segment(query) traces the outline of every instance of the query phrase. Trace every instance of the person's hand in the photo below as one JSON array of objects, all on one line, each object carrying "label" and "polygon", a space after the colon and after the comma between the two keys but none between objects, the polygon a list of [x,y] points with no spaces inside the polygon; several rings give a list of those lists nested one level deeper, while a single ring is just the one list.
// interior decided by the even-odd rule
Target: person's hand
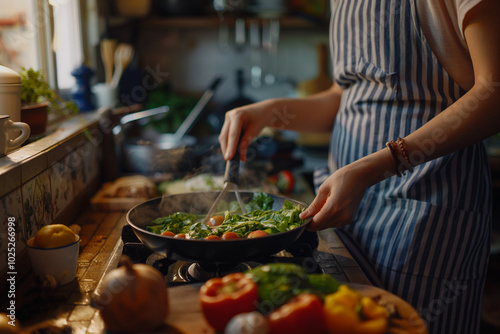
[{"label": "person's hand", "polygon": [[225,120],[219,137],[219,141],[225,161],[231,159],[235,153],[237,144],[240,137],[240,133],[243,132],[243,137],[241,137],[240,148],[240,159],[245,162],[247,149],[251,142],[261,131],[265,127],[269,121],[269,111],[271,108],[266,101],[264,101],[237,108],[229,111],[225,114]]},{"label": "person's hand", "polygon": [[367,188],[363,181],[363,170],[358,168],[352,164],[338,170],[325,180],[318,190],[318,194],[305,211],[301,213],[300,218],[306,219],[312,216],[312,220],[308,226],[308,230],[315,231],[347,225],[351,223],[355,216],[358,208]]}]

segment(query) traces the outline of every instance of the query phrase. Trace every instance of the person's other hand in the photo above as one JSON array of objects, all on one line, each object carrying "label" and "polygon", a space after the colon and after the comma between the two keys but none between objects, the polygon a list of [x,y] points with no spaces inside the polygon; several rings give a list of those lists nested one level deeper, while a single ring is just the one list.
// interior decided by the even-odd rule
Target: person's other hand
[{"label": "person's other hand", "polygon": [[338,170],[325,180],[318,190],[318,194],[305,211],[301,213],[300,218],[306,219],[312,216],[312,220],[308,226],[308,230],[315,231],[347,225],[351,223],[355,216],[358,208],[367,188],[362,181],[363,180],[362,171],[351,164]]}]

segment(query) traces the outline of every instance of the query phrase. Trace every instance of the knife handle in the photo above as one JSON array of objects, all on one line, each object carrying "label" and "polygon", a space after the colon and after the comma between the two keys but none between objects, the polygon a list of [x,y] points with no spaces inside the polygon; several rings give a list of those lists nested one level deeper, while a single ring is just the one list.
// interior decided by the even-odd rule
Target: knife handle
[{"label": "knife handle", "polygon": [[224,182],[230,182],[236,185],[240,184],[239,183],[239,178],[240,156],[240,146],[241,140],[243,136],[243,132],[242,132],[238,140],[236,149],[235,153],[231,159],[226,162],[226,167],[224,177]]}]

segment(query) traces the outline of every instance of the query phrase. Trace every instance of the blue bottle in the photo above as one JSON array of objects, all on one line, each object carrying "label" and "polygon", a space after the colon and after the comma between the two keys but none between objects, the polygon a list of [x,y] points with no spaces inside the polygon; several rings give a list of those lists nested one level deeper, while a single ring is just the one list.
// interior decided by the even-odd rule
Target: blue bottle
[{"label": "blue bottle", "polygon": [[92,100],[91,86],[90,82],[95,73],[92,69],[82,64],[82,65],[74,69],[71,73],[76,79],[76,85],[72,89],[72,97],[78,107],[80,112],[86,112],[96,110]]}]

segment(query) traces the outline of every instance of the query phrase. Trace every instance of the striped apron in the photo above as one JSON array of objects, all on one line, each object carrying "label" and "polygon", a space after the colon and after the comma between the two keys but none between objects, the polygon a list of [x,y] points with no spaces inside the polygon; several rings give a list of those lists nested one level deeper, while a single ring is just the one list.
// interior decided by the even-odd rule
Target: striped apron
[{"label": "striped apron", "polygon": [[[483,287],[488,263],[491,222],[491,181],[484,145],[480,143],[454,153],[420,165],[412,173],[400,178],[392,177],[368,189],[352,224],[336,231],[375,284],[403,298],[416,308],[428,326],[430,333],[478,333]],[[414,0],[332,0],[331,42],[334,80],[344,91],[332,134],[329,164],[330,172],[383,148],[387,141],[410,134],[453,103],[465,93],[443,68],[431,50],[420,27]],[[421,151],[433,149],[438,143],[430,139],[421,143]]]}]

